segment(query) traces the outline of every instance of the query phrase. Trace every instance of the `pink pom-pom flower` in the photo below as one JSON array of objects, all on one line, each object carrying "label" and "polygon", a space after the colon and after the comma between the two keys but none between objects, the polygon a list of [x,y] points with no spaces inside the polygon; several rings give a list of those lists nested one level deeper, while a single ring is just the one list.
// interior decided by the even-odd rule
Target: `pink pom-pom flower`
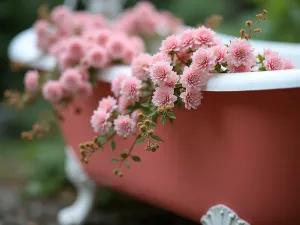
[{"label": "pink pom-pom flower", "polygon": [[199,90],[205,85],[206,85],[208,78],[208,74],[192,67],[185,67],[182,76],[181,74],[180,82],[181,82],[183,87],[191,89],[195,89]]},{"label": "pink pom-pom flower", "polygon": [[122,81],[121,85],[120,94],[133,101],[137,101],[139,98],[141,93],[140,90],[142,86],[142,82],[138,79],[135,77],[127,77],[126,79]]},{"label": "pink pom-pom flower", "polygon": [[118,97],[120,94],[121,88],[121,84],[127,77],[128,76],[122,74],[120,75],[115,79],[112,82],[111,89],[114,94],[115,97]]},{"label": "pink pom-pom flower", "polygon": [[110,114],[100,109],[96,110],[95,110],[92,116],[90,121],[93,129],[95,133],[100,133],[98,134],[103,135],[107,133],[112,125],[113,124],[109,121],[110,115]]},{"label": "pink pom-pom flower", "polygon": [[275,52],[268,49],[267,51],[266,49],[264,56],[265,54],[265,60],[263,62],[266,68],[266,70],[270,71],[275,70],[280,70],[284,68],[283,60],[282,59],[279,55],[278,52]]},{"label": "pink pom-pom flower", "polygon": [[68,69],[64,71],[61,75],[60,80],[61,85],[62,83],[63,88],[71,92],[75,93],[79,87],[81,82],[81,75],[77,69],[75,69],[71,68],[73,69]]},{"label": "pink pom-pom flower", "polygon": [[189,109],[188,110],[192,109],[196,109],[201,103],[202,96],[200,90],[190,89],[186,89],[186,92],[181,93],[180,96],[180,97],[185,104],[185,108]]},{"label": "pink pom-pom flower", "polygon": [[82,98],[86,98],[91,96],[93,92],[93,88],[91,84],[88,82],[83,81],[81,82],[80,82],[79,86],[76,92],[76,95]]},{"label": "pink pom-pom flower", "polygon": [[205,48],[210,47],[214,45],[214,42],[215,32],[209,28],[202,26],[194,31],[195,45],[196,43],[197,47],[201,47]]},{"label": "pink pom-pom flower", "polygon": [[[86,56],[86,59],[84,60],[87,60],[86,64],[94,68],[101,69],[99,68],[103,68],[107,65],[108,61],[107,53],[105,49],[101,47],[96,47],[96,46],[89,50],[89,51]],[[83,62],[82,62],[83,64],[85,63]]]},{"label": "pink pom-pom flower", "polygon": [[110,96],[107,97],[102,99],[99,103],[98,109],[99,108],[108,113],[112,113],[117,107],[117,100],[114,98]]},{"label": "pink pom-pom flower", "polygon": [[186,50],[192,49],[194,48],[195,40],[195,31],[197,30],[193,29],[189,29],[185,31],[184,31],[181,36],[180,39],[180,46],[181,50],[187,51]]},{"label": "pink pom-pom flower", "polygon": [[205,48],[200,48],[192,54],[192,67],[199,70],[203,72],[206,71],[213,70],[216,64],[216,57],[214,54],[214,53],[211,48],[203,49]]},{"label": "pink pom-pom flower", "polygon": [[114,121],[114,128],[117,134],[120,136],[125,138],[134,132],[135,128],[135,123],[133,119],[128,115],[119,115]]},{"label": "pink pom-pom flower", "polygon": [[238,66],[236,66],[230,63],[228,63],[228,69],[229,71],[234,73],[241,72],[250,72],[252,71],[251,67],[247,64],[246,65],[242,64],[241,64]]},{"label": "pink pom-pom flower", "polygon": [[148,69],[151,61],[151,57],[150,55],[145,53],[142,53],[135,57],[131,64],[132,72],[133,76],[134,76],[141,80],[146,80],[149,78],[149,74]]},{"label": "pink pom-pom flower", "polygon": [[24,79],[24,83],[26,91],[27,91],[32,94],[36,93],[38,91],[39,85],[39,74],[38,72],[33,70],[29,70],[25,75]]},{"label": "pink pom-pom flower", "polygon": [[174,94],[174,90],[175,89],[164,86],[163,86],[156,88],[156,89],[153,95],[152,102],[155,106],[160,107],[169,106],[174,107],[174,103],[177,99],[177,98]]},{"label": "pink pom-pom flower", "polygon": [[256,60],[254,53],[254,49],[248,41],[244,39],[238,38],[236,38],[232,40],[228,48],[228,54],[227,59],[228,63],[232,64],[235,66],[239,66],[242,64],[252,66],[255,64]]},{"label": "pink pom-pom flower", "polygon": [[173,71],[172,72],[172,67],[169,63],[165,62],[158,62],[154,64],[149,68],[150,77],[154,84],[160,85],[167,81],[168,77]]},{"label": "pink pom-pom flower", "polygon": [[44,98],[49,101],[54,103],[60,101],[63,96],[63,89],[61,83],[58,81],[47,81],[43,87],[43,90],[42,90]]},{"label": "pink pom-pom flower", "polygon": [[166,54],[170,54],[170,53],[179,51],[180,47],[179,49],[179,44],[178,37],[174,35],[167,37],[162,43],[160,49],[160,51]]}]

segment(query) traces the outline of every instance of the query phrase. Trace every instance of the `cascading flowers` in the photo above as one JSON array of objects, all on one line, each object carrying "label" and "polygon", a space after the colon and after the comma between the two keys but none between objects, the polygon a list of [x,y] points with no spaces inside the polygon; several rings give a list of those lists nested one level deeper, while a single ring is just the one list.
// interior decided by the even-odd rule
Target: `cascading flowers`
[{"label": "cascading flowers", "polygon": [[219,73],[227,73],[290,69],[294,68],[291,62],[281,58],[277,53],[267,49],[263,55],[255,55],[254,50],[249,40],[254,33],[259,33],[260,29],[255,27],[260,21],[266,19],[266,10],[257,15],[257,20],[253,25],[251,21],[246,22],[248,32],[242,29],[240,38],[235,38],[228,44],[223,44],[221,40],[217,38],[214,31],[204,26],[194,29],[185,30],[182,34],[169,36],[162,43],[159,52],[153,56],[143,53],[134,58],[131,65],[132,76],[125,76],[121,74],[112,83],[111,87],[114,97],[110,96],[102,99],[91,118],[91,125],[97,135],[92,141],[80,144],[80,149],[83,161],[88,162],[89,158],[99,149],[110,142],[112,149],[116,149],[115,135],[125,138],[131,135],[135,136],[133,144],[122,152],[119,157],[111,160],[112,163],[120,163],[114,171],[116,175],[123,176],[123,164],[130,168],[130,160],[137,162],[141,161],[140,157],[133,154],[133,150],[136,144],[146,143],[145,150],[155,152],[159,147],[159,142],[163,140],[154,133],[159,120],[164,125],[168,119],[171,123],[177,116],[172,112],[173,108],[183,105],[188,110],[196,109],[200,106],[202,97],[201,92],[206,85],[209,78]]},{"label": "cascading flowers", "polygon": [[[127,10],[120,18],[113,21],[110,21],[101,14],[91,14],[85,11],[79,12],[74,12],[64,6],[57,6],[49,14],[43,7],[42,16],[34,25],[35,32],[37,37],[37,46],[43,53],[55,57],[57,64],[56,68],[52,71],[46,72],[39,72],[36,70],[31,70],[26,73],[24,79],[25,93],[9,90],[5,92],[5,100],[8,105],[15,106],[20,109],[27,105],[35,102],[39,95],[56,106],[54,113],[59,119],[63,119],[59,113],[59,109],[72,102],[73,98],[77,96],[86,98],[92,95],[93,87],[97,87],[97,76],[101,74],[101,70],[116,64],[125,64],[130,65],[132,61],[136,56],[145,51],[144,40],[139,35],[153,35],[158,33],[158,26],[162,20],[165,27],[169,27],[169,32],[173,32],[182,25],[179,20],[169,14],[160,12],[150,3],[145,2],[141,2],[132,9]],[[29,140],[43,136],[48,133],[50,121],[44,118],[35,124],[30,131],[22,133],[22,137]],[[122,88],[122,96],[128,95],[130,99],[136,94],[127,89],[128,85]],[[138,79],[136,86],[137,93],[139,91],[141,83]],[[98,113],[97,117],[99,120],[106,115]],[[74,107],[75,113],[80,113],[81,109]],[[109,123],[100,128],[109,127]],[[140,15],[145,14],[142,21]]]}]

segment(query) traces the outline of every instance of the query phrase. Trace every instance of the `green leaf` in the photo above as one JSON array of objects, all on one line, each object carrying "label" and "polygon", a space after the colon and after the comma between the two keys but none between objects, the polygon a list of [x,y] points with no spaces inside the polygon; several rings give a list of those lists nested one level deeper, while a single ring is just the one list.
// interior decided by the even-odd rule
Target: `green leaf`
[{"label": "green leaf", "polygon": [[163,125],[166,123],[166,116],[164,114],[161,118],[161,120],[160,120]]},{"label": "green leaf", "polygon": [[154,110],[152,111],[147,115],[150,117],[156,114],[156,110]]},{"label": "green leaf", "polygon": [[152,121],[155,122],[156,122],[158,118],[158,114],[156,112],[152,117]]},{"label": "green leaf", "polygon": [[266,71],[266,68],[265,67],[261,67],[260,66],[259,71]]},{"label": "green leaf", "polygon": [[218,64],[216,64],[215,69],[218,73],[219,72],[221,71],[221,66],[218,62]]},{"label": "green leaf", "polygon": [[104,145],[106,143],[107,139],[106,135],[105,135],[98,137],[98,140],[101,145]]},{"label": "green leaf", "polygon": [[149,103],[147,102],[143,103],[140,105],[145,108],[148,108],[149,107]]},{"label": "green leaf", "polygon": [[261,63],[264,59],[264,57],[260,54],[258,54],[258,58]]},{"label": "green leaf", "polygon": [[136,162],[141,162],[141,160],[139,156],[132,156],[132,160]]},{"label": "green leaf", "polygon": [[122,159],[126,159],[128,156],[128,154],[127,153],[124,153],[120,154],[120,156]]},{"label": "green leaf", "polygon": [[158,141],[164,142],[163,141],[159,136],[152,134],[154,135],[151,135],[152,138]]},{"label": "green leaf", "polygon": [[146,137],[147,136],[145,136],[140,138],[136,141],[135,145],[139,145],[143,143],[145,141]]},{"label": "green leaf", "polygon": [[112,163],[116,163],[119,162],[119,159],[113,158],[113,160],[112,158],[110,162]]},{"label": "green leaf", "polygon": [[168,112],[167,115],[170,119],[176,119],[176,115],[172,112]]},{"label": "green leaf", "polygon": [[116,149],[116,143],[113,139],[111,142],[111,147],[113,151]]},{"label": "green leaf", "polygon": [[127,159],[125,162],[126,167],[129,169],[130,167],[130,163]]}]

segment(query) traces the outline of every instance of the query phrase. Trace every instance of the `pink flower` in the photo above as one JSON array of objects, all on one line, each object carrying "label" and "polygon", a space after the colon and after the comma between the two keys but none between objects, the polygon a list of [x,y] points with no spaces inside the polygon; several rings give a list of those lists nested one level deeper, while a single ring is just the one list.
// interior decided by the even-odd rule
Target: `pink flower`
[{"label": "pink flower", "polygon": [[164,62],[169,64],[169,66],[172,62],[171,58],[169,57],[170,56],[162,52],[159,52],[152,56],[151,61],[152,62],[149,64],[154,64],[158,62]]},{"label": "pink flower", "polygon": [[120,75],[115,79],[112,81],[111,89],[115,96],[118,97],[120,95],[121,87],[121,83],[128,77],[125,75],[121,75],[123,74]]},{"label": "pink flower", "polygon": [[61,70],[65,70],[65,69],[73,67],[77,62],[78,61],[74,59],[71,54],[69,54],[65,52],[61,54],[60,55],[58,59],[59,68],[60,66]]},{"label": "pink flower", "polygon": [[136,77],[141,80],[146,80],[149,78],[149,74],[148,70],[151,60],[151,55],[150,55],[146,53],[142,53],[133,59],[131,66],[132,70],[132,75]]},{"label": "pink flower", "polygon": [[120,94],[131,100],[138,100],[141,93],[140,94],[140,90],[142,86],[142,82],[138,79],[135,77],[128,77],[122,81],[121,85]]},{"label": "pink flower", "polygon": [[125,37],[119,37],[115,36],[108,40],[106,47],[108,54],[111,58],[115,60],[122,59],[123,55],[124,56],[126,45],[127,44],[124,38]]},{"label": "pink flower", "polygon": [[97,44],[101,46],[105,46],[107,43],[109,39],[112,35],[112,32],[110,30],[106,29],[99,29],[95,34],[95,41]]},{"label": "pink flower", "polygon": [[290,60],[283,59],[282,61],[283,63],[283,69],[294,69],[295,68],[293,64]]},{"label": "pink flower", "polygon": [[120,96],[118,100],[118,108],[120,113],[123,114],[127,113],[127,107],[133,104],[135,102],[131,100],[124,96]]},{"label": "pink flower", "polygon": [[[108,61],[107,53],[104,48],[100,47],[94,47],[87,53],[86,58],[87,62],[86,63],[90,66],[98,69],[103,68],[107,65]],[[84,64],[84,61],[81,62]]]},{"label": "pink flower", "polygon": [[106,134],[109,130],[109,129],[112,125],[112,124],[109,120],[110,114],[100,109],[96,110],[95,110],[92,116],[90,121],[93,129],[95,133],[100,133],[98,134],[102,135]]},{"label": "pink flower", "polygon": [[135,128],[135,123],[133,119],[131,119],[129,115],[119,115],[114,121],[114,128],[117,134],[120,136],[125,138],[134,132]]},{"label": "pink flower", "polygon": [[60,5],[62,6],[58,6],[53,9],[51,13],[51,18],[55,23],[59,23],[65,20],[71,16],[71,11],[68,7],[64,6]]},{"label": "pink flower", "polygon": [[270,71],[275,70],[280,70],[284,68],[283,61],[281,57],[280,57],[278,53],[270,50],[266,50],[268,51],[265,51],[265,60],[263,62],[266,68],[266,70]]},{"label": "pink flower", "polygon": [[217,63],[221,63],[220,64],[225,62],[226,61],[225,56],[226,58],[226,51],[225,47],[221,45],[217,45],[217,46],[212,47],[213,53],[214,54],[216,58],[215,62]]},{"label": "pink flower", "polygon": [[180,38],[180,48],[185,51],[191,49],[193,49],[195,40],[195,31],[197,30],[193,29],[187,29],[189,30],[185,30],[182,34]]},{"label": "pink flower", "polygon": [[192,109],[196,109],[201,103],[202,96],[200,90],[191,89],[187,89],[186,92],[181,93],[180,97],[185,104],[185,108],[189,109],[188,110]]},{"label": "pink flower", "polygon": [[76,95],[82,98],[86,98],[91,96],[93,92],[93,89],[90,83],[88,82],[80,82],[79,86],[76,92]]},{"label": "pink flower", "polygon": [[171,74],[172,70],[172,66],[170,66],[170,64],[166,62],[160,62],[153,64],[149,69],[150,76],[154,84],[160,85],[167,81],[169,74]]},{"label": "pink flower", "polygon": [[211,48],[206,49],[202,48],[200,48],[195,52],[193,53],[192,58],[192,67],[199,70],[203,72],[206,71],[213,70],[216,64],[216,57],[213,52]]},{"label": "pink flower", "polygon": [[137,53],[133,47],[133,45],[132,47],[129,43],[129,45],[126,45],[126,46],[123,57],[123,62],[126,64],[131,64],[131,63],[135,57]]},{"label": "pink flower", "polygon": [[43,20],[37,20],[34,25],[34,28],[36,33],[39,37],[44,36],[46,35],[47,31],[50,26],[50,25],[47,21]]},{"label": "pink flower", "polygon": [[228,69],[229,71],[234,73],[241,72],[250,72],[252,71],[251,66],[242,64],[238,66],[236,66],[230,63],[228,63]]},{"label": "pink flower", "polygon": [[175,85],[179,79],[179,77],[176,72],[172,71],[171,72],[168,76],[166,82],[165,80],[164,85],[171,88],[175,88]]},{"label": "pink flower", "polygon": [[238,38],[236,38],[232,40],[230,45],[228,48],[228,55],[227,59],[228,63],[238,66],[242,64],[251,66],[255,64],[256,60],[255,56],[254,55],[254,49],[248,41],[244,39]]},{"label": "pink flower", "polygon": [[194,89],[200,90],[202,86],[206,85],[208,77],[208,73],[204,72],[202,72],[199,70],[195,69],[192,67],[185,67],[182,76],[181,74],[180,82],[181,82],[183,87],[191,89],[191,88]]},{"label": "pink flower", "polygon": [[178,37],[174,35],[172,35],[168,37],[162,42],[160,49],[160,51],[166,54],[170,54],[171,52],[175,52],[179,51],[179,44]]},{"label": "pink flower", "polygon": [[132,36],[130,40],[132,44],[138,53],[139,52],[144,52],[145,50],[144,42],[143,39],[142,39],[138,36]]},{"label": "pink flower", "polygon": [[110,96],[109,96],[105,98],[102,98],[102,99],[99,103],[98,109],[99,108],[108,113],[112,113],[117,107],[117,100],[114,98]]},{"label": "pink flower", "polygon": [[68,53],[73,59],[78,60],[84,55],[85,48],[84,43],[79,37],[73,37],[68,40],[68,44],[67,49]]},{"label": "pink flower", "polygon": [[24,83],[26,91],[27,91],[33,94],[37,92],[39,87],[39,73],[37,71],[29,70],[25,75],[24,79]]},{"label": "pink flower", "polygon": [[214,45],[214,42],[215,32],[209,28],[203,26],[195,30],[194,34],[195,36],[195,45],[196,43],[198,47],[204,47],[202,48],[210,47]]},{"label": "pink flower", "polygon": [[142,112],[142,110],[138,109],[136,110],[134,110],[131,115],[131,117],[135,123],[137,123],[139,119],[138,115],[140,115],[138,114]]},{"label": "pink flower", "polygon": [[79,86],[81,82],[81,75],[78,70],[74,69],[66,69],[61,75],[60,80],[61,85],[62,83],[63,88],[71,92],[76,92],[79,87]]},{"label": "pink flower", "polygon": [[156,89],[153,95],[152,102],[155,106],[160,107],[169,106],[174,107],[174,103],[177,99],[177,98],[174,94],[174,90],[175,89],[164,86],[163,86],[156,88]]},{"label": "pink flower", "polygon": [[42,90],[44,98],[49,101],[52,102],[58,102],[63,96],[63,89],[61,83],[58,81],[47,81],[43,87],[43,90]]}]

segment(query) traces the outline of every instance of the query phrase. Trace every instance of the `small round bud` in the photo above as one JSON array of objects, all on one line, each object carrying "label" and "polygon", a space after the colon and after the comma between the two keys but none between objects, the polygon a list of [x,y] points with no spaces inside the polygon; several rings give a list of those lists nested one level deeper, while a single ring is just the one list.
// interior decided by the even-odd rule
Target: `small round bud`
[{"label": "small round bud", "polygon": [[260,33],[261,31],[261,29],[257,28],[258,29],[254,29],[253,32],[256,33]]},{"label": "small round bud", "polygon": [[252,21],[248,20],[247,22],[246,20],[246,26],[250,27],[252,25]]},{"label": "small round bud", "polygon": [[158,108],[157,112],[159,113],[157,114],[161,114],[164,113],[164,109],[162,108]]},{"label": "small round bud", "polygon": [[167,111],[171,110],[173,108],[169,105],[168,105],[165,107]]},{"label": "small round bud", "polygon": [[263,14],[267,14],[268,13],[267,10],[263,10],[262,12]]},{"label": "small round bud", "polygon": [[145,120],[144,124],[147,126],[149,126],[152,122],[153,121],[146,119],[148,120]]},{"label": "small round bud", "polygon": [[140,119],[144,119],[145,117],[145,115],[144,114],[140,112],[138,115],[138,116]]},{"label": "small round bud", "polygon": [[154,131],[152,130],[150,130],[146,133],[150,136],[153,135]]},{"label": "small round bud", "polygon": [[147,128],[146,130],[146,126],[142,125],[141,127],[140,125],[140,131],[142,132],[146,132]]},{"label": "small round bud", "polygon": [[39,124],[34,124],[33,126],[33,130],[34,132],[38,132],[42,129],[41,128]]},{"label": "small round bud", "polygon": [[113,172],[113,174],[118,175],[118,169],[114,169]]}]

